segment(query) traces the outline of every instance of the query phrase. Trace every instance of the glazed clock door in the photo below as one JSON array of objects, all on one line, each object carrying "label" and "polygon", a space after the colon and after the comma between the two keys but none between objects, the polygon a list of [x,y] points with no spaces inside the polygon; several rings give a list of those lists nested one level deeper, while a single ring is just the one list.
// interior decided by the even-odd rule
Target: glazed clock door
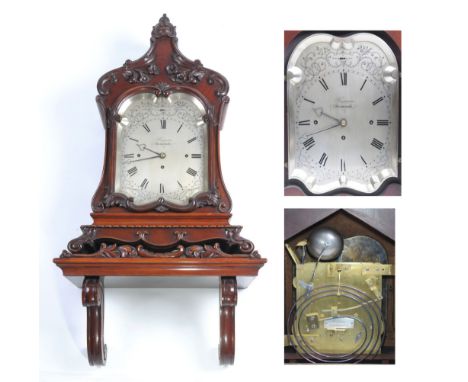
[{"label": "glazed clock door", "polygon": [[120,121],[117,125],[117,137],[115,191],[133,199],[133,203],[137,206],[149,204],[161,198],[176,205],[186,205],[191,197],[208,189],[208,138],[207,125],[204,119],[206,113],[202,103],[194,96],[180,92],[171,93],[168,97],[157,97],[154,93],[142,92],[125,99],[118,109]]},{"label": "glazed clock door", "polygon": [[311,35],[303,40],[294,48],[287,65],[288,147],[288,176],[290,181],[301,186],[309,194],[326,194],[340,191],[365,194],[376,194],[389,182],[399,179],[399,67],[395,55],[386,42],[374,34],[362,33],[341,37],[321,33]]}]

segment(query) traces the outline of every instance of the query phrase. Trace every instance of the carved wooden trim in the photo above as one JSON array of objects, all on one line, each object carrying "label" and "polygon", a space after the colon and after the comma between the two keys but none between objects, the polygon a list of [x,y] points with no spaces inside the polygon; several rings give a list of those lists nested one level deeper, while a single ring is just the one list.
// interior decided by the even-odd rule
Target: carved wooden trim
[{"label": "carved wooden trim", "polygon": [[257,258],[256,254],[231,253],[227,253],[221,249],[221,243],[184,246],[179,243],[174,250],[168,251],[154,251],[145,247],[141,244],[135,246],[127,244],[119,245],[115,243],[109,244],[103,242],[97,251],[89,253],[84,252],[74,253],[64,250],[60,257],[63,258],[129,258],[181,258]]},{"label": "carved wooden trim", "polygon": [[153,43],[155,39],[161,38],[163,37],[176,38],[176,28],[170,21],[166,14],[163,14],[163,15],[159,20],[158,24],[153,27],[153,28],[151,40]]},{"label": "carved wooden trim", "polygon": [[236,277],[220,277],[220,332],[219,355],[219,361],[221,365],[230,365],[234,363],[235,351],[235,308],[237,304],[237,284]]},{"label": "carved wooden trim", "polygon": [[[77,238],[70,241],[66,250],[62,251],[61,258],[79,257],[98,258],[164,257],[211,258],[215,257],[238,258],[262,258],[251,241],[240,236],[242,226],[218,225],[161,225],[85,225],[81,227],[83,234]],[[179,246],[182,246],[182,252],[179,253]]]},{"label": "carved wooden trim", "polygon": [[151,78],[151,77],[159,74],[160,70],[156,64],[151,62],[146,65],[142,66],[135,66],[131,67],[133,62],[130,60],[126,60],[123,67],[125,69],[122,74],[123,78],[130,84],[139,83],[147,83]]},{"label": "carved wooden trim", "polygon": [[216,243],[213,245],[206,244],[202,245],[193,245],[186,248],[185,253],[186,257],[191,258],[191,257],[196,258],[237,258],[241,257],[246,258],[252,257],[250,255],[242,254],[230,254],[223,251],[220,247],[220,243]]},{"label": "carved wooden trim", "polygon": [[130,203],[133,201],[133,198],[120,193],[107,193],[99,203],[95,206],[94,211],[104,211],[105,208],[117,207],[128,208]]},{"label": "carved wooden trim", "polygon": [[94,240],[96,236],[96,228],[92,226],[81,226],[82,235],[74,239],[69,242],[67,247],[69,252],[74,253],[85,251],[87,247],[94,247]]},{"label": "carved wooden trim", "polygon": [[221,99],[224,103],[228,103],[230,98],[226,96],[229,90],[229,86],[228,82],[225,77],[221,75],[218,73],[211,73],[207,78],[207,83],[210,85],[216,85],[215,88],[215,93],[217,97]]},{"label": "carved wooden trim", "polygon": [[150,210],[163,213],[164,212],[172,211],[179,212],[189,212],[199,208],[207,207],[208,206],[217,207],[219,212],[225,212],[229,211],[229,206],[226,202],[222,201],[216,186],[214,191],[201,193],[190,199],[186,205],[180,205],[172,203],[163,198],[160,198],[152,203],[144,205],[135,205],[132,198],[120,193],[107,193],[100,202],[96,203],[94,207],[94,212],[103,212],[106,208],[117,207],[121,207],[133,211],[148,211]]},{"label": "carved wooden trim", "polygon": [[198,60],[193,61],[193,62],[186,59],[180,54],[174,54],[172,58],[173,58],[173,62],[166,66],[166,72],[170,77],[170,79],[174,82],[182,84],[185,83],[198,84],[202,80],[206,73],[206,72],[201,62]]},{"label": "carved wooden trim", "polygon": [[243,227],[237,226],[232,226],[234,227],[229,227],[225,229],[226,237],[229,244],[234,245],[238,245],[241,252],[244,253],[249,253],[253,257],[261,258],[260,257],[259,253],[254,249],[254,245],[251,241],[244,238],[239,235]]},{"label": "carved wooden trim", "polygon": [[[216,224],[194,225],[184,225],[183,227],[180,225],[170,225],[162,224],[158,225],[154,224],[124,224],[120,225],[110,224],[99,224],[91,226],[88,227],[103,228],[116,228],[120,229],[133,228],[157,228],[161,229],[170,228],[185,228],[183,229],[191,228],[195,229],[216,228],[231,228],[223,224]],[[174,235],[178,235],[178,231],[174,231]],[[188,234],[185,232],[181,232],[183,233]]]},{"label": "carved wooden trim", "polygon": [[160,82],[155,85],[155,95],[159,97],[160,96],[168,97],[169,95],[169,94],[168,90],[170,89],[170,85],[165,82]]},{"label": "carved wooden trim", "polygon": [[105,96],[109,94],[110,90],[110,89],[114,84],[118,82],[118,80],[114,72],[110,72],[100,78],[97,85],[97,89],[100,96]]},{"label": "carved wooden trim", "polygon": [[[222,126],[228,98],[229,84],[225,77],[211,69],[205,68],[199,60],[190,60],[181,53],[177,45],[176,29],[171,23],[168,17],[164,14],[153,28],[150,47],[142,57],[134,61],[127,60],[122,67],[114,69],[101,76],[97,86],[99,94],[96,99],[106,132],[106,149],[103,175],[92,202],[93,212],[103,212],[112,209],[122,209],[139,212],[150,211],[163,213],[171,211],[189,213],[199,209],[208,213],[215,212],[223,213],[231,211],[231,200],[222,180],[219,161],[219,144],[218,131]],[[181,206],[166,201],[162,198],[144,206],[137,206],[131,198],[114,191],[116,135],[115,130],[118,106],[126,97],[143,91],[150,91],[159,96],[167,97],[171,91],[191,92],[202,101],[207,110],[206,121],[209,126],[209,150],[208,191],[195,196],[187,205]]]},{"label": "carved wooden trim", "polygon": [[104,342],[104,290],[102,277],[94,276],[86,276],[83,281],[82,288],[82,303],[87,309],[87,343],[88,361],[91,366],[98,365],[106,365],[107,348]]},{"label": "carved wooden trim", "polygon": [[179,231],[177,230],[172,233],[176,236],[176,237],[178,241],[182,241],[185,237],[187,234],[187,232],[185,231]]},{"label": "carved wooden trim", "polygon": [[[235,308],[237,301],[237,276],[255,277],[267,260],[260,257],[252,242],[240,236],[241,227],[229,225],[231,200],[223,181],[220,162],[219,134],[227,107],[229,86],[228,81],[220,74],[203,66],[200,60],[189,61],[178,49],[176,30],[164,13],[152,30],[150,47],[143,56],[135,60],[126,60],[122,66],[109,71],[98,80],[96,101],[103,124],[105,136],[105,155],[103,172],[99,184],[92,200],[92,216],[94,224],[81,227],[82,235],[70,241],[60,257],[53,260],[66,277],[84,277],[82,288],[82,303],[87,312],[87,349],[89,365],[102,365],[106,363],[107,350],[104,340],[104,277],[220,277],[220,333],[219,356],[221,365],[234,363],[235,343]],[[207,126],[208,152],[207,191],[196,195],[184,206],[171,203],[162,198],[143,206],[135,205],[133,198],[115,192],[117,132],[122,117],[118,114],[119,107],[128,97],[145,92],[154,94],[159,97],[166,97],[175,92],[190,93],[202,103],[206,111],[203,119]]]}]

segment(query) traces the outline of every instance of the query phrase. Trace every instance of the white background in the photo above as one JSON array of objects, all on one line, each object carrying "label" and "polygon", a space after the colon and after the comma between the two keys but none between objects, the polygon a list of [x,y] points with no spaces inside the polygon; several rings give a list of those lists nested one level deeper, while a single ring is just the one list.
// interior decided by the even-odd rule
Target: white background
[{"label": "white background", "polygon": [[[15,2],[15,7],[3,5],[0,17],[1,38],[2,190],[2,222],[7,228],[2,237],[2,380],[80,381],[159,380],[235,380],[308,378],[355,381],[377,376],[384,382],[404,377],[460,379],[466,357],[466,236],[467,142],[467,50],[464,13],[456,1],[414,3],[407,1],[332,1],[243,2],[189,1],[111,1],[101,2]],[[244,225],[243,236],[252,240],[268,263],[250,287],[238,294],[236,366],[225,368],[217,366],[218,320],[218,291],[106,290],[106,342],[110,351],[106,368],[89,368],[85,355],[85,310],[81,305],[80,290],[66,280],[52,263],[70,239],[79,235],[79,225],[89,223],[90,201],[99,179],[102,166],[104,133],[94,100],[97,80],[103,73],[141,55],[148,49],[151,28],[165,11],[176,26],[182,53],[225,75],[229,81],[231,101],[221,138],[222,168],[234,205],[231,223]],[[284,29],[401,29],[403,33],[403,77],[402,98],[403,120],[403,197],[283,197],[283,33]],[[315,366],[283,365],[283,211],[285,207],[396,208],[397,282],[397,364],[393,366]]]}]

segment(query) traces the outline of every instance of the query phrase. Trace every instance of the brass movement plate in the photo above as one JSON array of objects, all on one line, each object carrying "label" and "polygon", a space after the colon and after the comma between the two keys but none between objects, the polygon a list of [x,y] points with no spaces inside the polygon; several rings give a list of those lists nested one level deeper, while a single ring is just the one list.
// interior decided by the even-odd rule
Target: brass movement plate
[{"label": "brass movement plate", "polygon": [[[296,276],[293,283],[296,288],[296,299],[299,303],[296,309],[296,319],[300,320],[298,324],[302,339],[317,352],[333,355],[353,353],[358,348],[371,336],[376,338],[375,345],[364,350],[361,354],[375,353],[380,351],[384,324],[381,320],[382,276],[394,274],[392,265],[373,263],[347,262],[316,263],[296,264]],[[310,281],[316,267],[313,283]],[[376,311],[376,315],[370,314],[371,310]],[[310,298],[304,295],[311,292]],[[381,321],[376,323],[375,316]],[[379,332],[376,331],[379,323]]]}]

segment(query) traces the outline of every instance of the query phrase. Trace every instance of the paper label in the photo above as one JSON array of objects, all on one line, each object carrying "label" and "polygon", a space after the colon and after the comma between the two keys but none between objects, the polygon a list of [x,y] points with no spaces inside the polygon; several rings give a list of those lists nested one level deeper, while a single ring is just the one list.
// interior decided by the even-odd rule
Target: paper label
[{"label": "paper label", "polygon": [[330,330],[340,330],[353,329],[354,327],[354,319],[347,317],[332,317],[334,318],[329,318],[324,321],[324,325],[325,329]]}]

